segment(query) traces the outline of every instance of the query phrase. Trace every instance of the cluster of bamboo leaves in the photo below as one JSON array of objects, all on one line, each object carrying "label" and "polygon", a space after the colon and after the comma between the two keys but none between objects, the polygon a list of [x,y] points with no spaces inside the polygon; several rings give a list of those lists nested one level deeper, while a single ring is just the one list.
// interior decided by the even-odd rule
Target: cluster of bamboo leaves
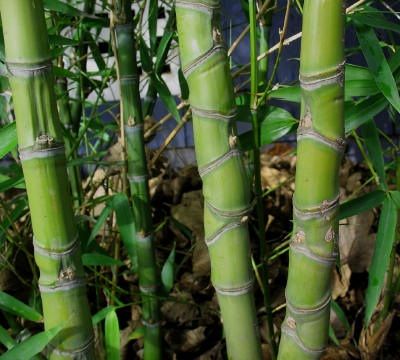
[{"label": "cluster of bamboo leaves", "polygon": [[[104,332],[104,344],[108,359],[118,359],[120,355],[120,332],[118,320],[118,311],[131,305],[119,301],[119,295],[126,292],[115,283],[119,272],[127,270],[119,244],[131,244],[131,236],[135,231],[135,223],[129,199],[125,193],[107,194],[99,198],[94,198],[96,183],[94,178],[95,170],[102,168],[110,175],[123,167],[123,159],[111,162],[103,160],[108,150],[116,141],[120,130],[120,123],[114,114],[119,104],[104,102],[103,91],[118,77],[115,65],[110,63],[108,58],[113,56],[111,39],[102,39],[102,30],[109,27],[109,16],[100,16],[94,0],[75,1],[44,0],[54,73],[57,79],[58,105],[66,145],[69,174],[76,216],[82,241],[82,261],[91,285],[96,288],[97,304],[93,304],[92,324]],[[346,57],[360,52],[366,61],[366,66],[345,64],[345,129],[348,141],[356,144],[370,172],[370,177],[363,186],[374,183],[377,189],[364,195],[350,199],[341,204],[339,218],[344,219],[371,209],[379,209],[379,217],[376,242],[368,275],[369,279],[365,295],[364,328],[382,323],[392,310],[395,296],[400,290],[400,276],[394,272],[396,261],[396,244],[400,241],[397,228],[400,204],[400,177],[399,144],[384,133],[375,119],[383,114],[399,129],[400,98],[397,85],[400,77],[400,29],[399,16],[388,3],[386,7],[376,1],[361,1],[359,6],[350,9],[346,17],[346,30],[355,31],[359,44],[358,48],[346,48]],[[0,165],[0,242],[1,252],[0,271],[10,271],[31,290],[23,303],[5,292],[0,291],[0,308],[8,327],[0,326],[0,342],[6,350],[0,359],[37,358],[50,341],[60,333],[62,327],[40,330],[43,320],[40,296],[37,286],[38,272],[31,253],[29,210],[23,175],[17,152],[17,136],[12,102],[5,63],[4,46],[0,40],[0,56],[2,75],[0,79],[0,157],[4,166]],[[250,34],[256,43],[265,35],[268,57],[274,58],[274,69],[262,72],[262,59],[257,62],[257,56],[262,55],[262,49],[252,46],[251,64],[232,64],[232,77],[249,82],[262,94],[263,100],[257,108],[258,117],[255,121],[251,111],[254,101],[247,91],[238,91],[236,98],[240,121],[252,123],[254,129],[238,136],[242,151],[255,151],[252,160],[257,184],[259,149],[295,132],[299,122],[283,107],[268,104],[275,99],[300,105],[300,84],[276,84],[274,76],[279,62],[282,47],[292,45],[283,41],[288,38],[284,23],[280,43],[268,48],[268,33],[274,13],[289,11],[302,13],[302,1],[272,2],[266,13],[255,13],[251,2],[241,1],[243,9],[249,20]],[[159,4],[157,0],[138,2],[138,11],[134,17],[139,65],[146,75],[144,80],[148,85],[142,106],[144,118],[153,116],[155,102],[160,99],[180,129],[184,120],[181,109],[187,107],[188,87],[181,72],[179,78],[182,105],[177,103],[160,75],[171,51],[178,43],[173,4],[167,4],[171,12],[161,39],[157,39],[157,19]],[[161,265],[162,296],[167,296],[174,284],[175,252],[171,243],[171,251],[165,263]],[[23,254],[34,278],[33,284],[26,283],[14,259]],[[345,313],[336,302],[331,307],[350,332],[350,326]],[[110,13],[110,5],[106,0],[97,3],[104,15]],[[106,250],[97,244],[108,236],[115,241]],[[87,65],[88,55],[94,59],[97,69],[89,72]],[[131,340],[143,337],[144,329],[140,328],[130,335]],[[130,256],[130,268],[137,272],[137,260]],[[108,299],[107,305],[100,301],[100,287]],[[264,265],[266,256],[272,257],[277,255],[273,252],[256,260]],[[82,187],[81,168],[89,174]],[[95,215],[94,209],[99,205],[103,205],[102,213]],[[143,25],[144,9],[148,10],[147,24]],[[259,24],[258,17],[265,17],[264,30]],[[105,114],[111,114],[111,122],[103,122]],[[260,229],[264,228],[261,215],[257,214]],[[339,344],[335,334],[330,331],[332,341]],[[383,303],[379,314],[374,314],[379,303]],[[104,54],[100,47],[108,43],[108,48]],[[255,192],[261,200],[263,195],[256,187]],[[114,215],[118,232],[112,227]],[[253,77],[256,66],[259,77]],[[263,9],[261,0],[258,10]],[[265,297],[267,307],[269,299]]]}]

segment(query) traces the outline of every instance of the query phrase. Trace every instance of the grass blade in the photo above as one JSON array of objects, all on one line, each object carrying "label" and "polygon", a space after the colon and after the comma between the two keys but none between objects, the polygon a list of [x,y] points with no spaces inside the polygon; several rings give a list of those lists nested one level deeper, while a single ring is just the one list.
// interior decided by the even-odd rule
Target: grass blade
[{"label": "grass blade", "polygon": [[120,360],[120,337],[119,324],[117,315],[114,309],[108,313],[105,319],[105,344],[107,356],[107,360]]},{"label": "grass blade", "polygon": [[384,286],[385,274],[388,268],[395,239],[397,220],[397,209],[395,203],[389,195],[384,201],[380,217],[376,241],[375,247],[369,272],[368,287],[366,293],[366,307],[364,321],[367,326],[377,306],[377,305]]},{"label": "grass blade", "polygon": [[0,291],[0,308],[8,312],[16,315],[28,320],[35,322],[41,322],[43,319],[42,315],[34,309],[30,307],[14,297],[4,292]]}]

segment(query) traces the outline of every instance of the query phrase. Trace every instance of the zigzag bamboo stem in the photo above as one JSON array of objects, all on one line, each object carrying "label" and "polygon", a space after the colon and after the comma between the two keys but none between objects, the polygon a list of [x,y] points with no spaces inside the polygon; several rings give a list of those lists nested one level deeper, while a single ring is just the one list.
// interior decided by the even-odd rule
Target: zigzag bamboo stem
[{"label": "zigzag bamboo stem", "polygon": [[17,131],[20,156],[25,178],[31,214],[34,237],[35,259],[40,271],[39,285],[42,299],[45,325],[46,330],[60,325],[65,328],[50,344],[49,359],[74,359],[79,358],[94,359],[93,332],[88,303],[86,297],[84,272],[81,261],[78,233],[74,220],[71,197],[69,193],[64,146],[58,116],[54,91],[54,82],[42,0],[0,0],[0,8],[5,42],[7,66],[9,73],[17,121]]},{"label": "zigzag bamboo stem", "polygon": [[136,52],[130,0],[113,0],[113,10],[111,16],[111,22],[115,45],[115,51],[117,62],[117,70],[120,83],[122,120],[124,125],[124,135],[126,147],[128,164],[128,178],[132,197],[136,231],[136,246],[138,258],[139,276],[139,283],[142,296],[143,308],[143,322],[145,326],[144,347],[144,359],[155,360],[162,358],[161,336],[158,293],[159,285],[159,272],[157,268],[153,243],[153,230],[148,182],[148,174],[143,132],[143,121],[139,90],[139,81],[136,60]]},{"label": "zigzag bamboo stem", "polygon": [[287,312],[282,327],[282,335],[278,359],[285,360],[303,360],[319,359],[327,343],[330,309],[332,268],[335,262],[338,232],[339,169],[344,147],[343,97],[344,57],[344,12],[342,0],[305,0],[303,16],[303,33],[301,54],[300,79],[302,90],[302,117],[298,132],[297,167],[295,185],[296,190],[293,201],[294,219],[293,237],[291,242],[288,281],[286,291]]},{"label": "zigzag bamboo stem", "polygon": [[247,226],[247,215],[250,210],[250,187],[240,151],[236,148],[236,132],[234,121],[236,114],[232,81],[225,48],[222,42],[219,26],[219,16],[220,2],[216,0],[177,0],[176,5],[177,23],[182,67],[189,86],[194,129],[196,154],[200,174],[202,178],[205,203],[204,217],[206,242],[210,253],[213,284],[216,290],[224,324],[229,359],[261,359],[261,353],[253,295],[253,276],[250,263],[249,236]]}]

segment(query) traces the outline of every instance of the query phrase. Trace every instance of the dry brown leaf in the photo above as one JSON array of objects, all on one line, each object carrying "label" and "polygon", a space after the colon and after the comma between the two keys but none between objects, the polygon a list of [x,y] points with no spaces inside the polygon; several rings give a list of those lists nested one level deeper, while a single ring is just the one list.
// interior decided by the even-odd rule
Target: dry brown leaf
[{"label": "dry brown leaf", "polygon": [[343,297],[346,295],[350,285],[350,281],[351,273],[350,267],[346,264],[345,264],[341,266],[340,271],[340,275],[336,269],[334,270],[333,279],[332,293],[332,297],[335,301],[338,297]]},{"label": "dry brown leaf", "polygon": [[191,330],[186,330],[180,331],[176,329],[172,329],[168,331],[165,337],[166,342],[168,343],[170,347],[176,351],[183,352],[187,352],[195,350],[206,338],[205,333],[206,327],[200,326],[195,329]]},{"label": "dry brown leaf", "polygon": [[172,322],[176,323],[180,325],[189,322],[193,320],[199,316],[199,311],[198,306],[194,304],[193,299],[190,293],[186,292],[183,292],[178,294],[172,294],[172,296],[176,298],[176,301],[167,301],[162,305],[161,310],[166,320]]},{"label": "dry brown leaf", "polygon": [[363,272],[367,270],[371,260],[374,248],[375,236],[368,236],[374,221],[374,215],[372,211],[368,211],[354,216],[347,219],[340,225],[339,243],[341,264],[349,264],[350,268],[353,272]]},{"label": "dry brown leaf", "polygon": [[377,358],[377,355],[382,346],[391,327],[394,316],[394,312],[390,313],[380,325],[376,321],[372,321],[368,327],[363,329],[360,336],[359,343],[359,347],[361,354],[362,360],[373,360]]}]

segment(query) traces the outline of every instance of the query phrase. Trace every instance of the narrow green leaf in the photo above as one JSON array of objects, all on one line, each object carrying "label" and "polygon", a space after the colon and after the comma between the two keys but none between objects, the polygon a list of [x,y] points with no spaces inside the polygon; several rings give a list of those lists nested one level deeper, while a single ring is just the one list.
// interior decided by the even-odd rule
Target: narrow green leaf
[{"label": "narrow green leaf", "polygon": [[7,153],[14,149],[17,145],[16,123],[14,122],[13,122],[5,126],[0,129],[0,159],[4,157]]},{"label": "narrow green leaf", "polygon": [[109,206],[105,206],[105,207],[100,214],[93,228],[89,238],[87,241],[86,248],[89,248],[92,242],[95,238],[104,224],[109,215],[111,214],[112,210]]},{"label": "narrow green leaf", "polygon": [[16,341],[12,338],[8,332],[4,327],[0,325],[0,343],[4,345],[8,350],[12,348],[16,343]]},{"label": "narrow green leaf", "polygon": [[189,97],[189,90],[187,82],[184,76],[181,68],[179,68],[178,73],[178,78],[181,92],[181,96],[183,100],[187,100]]},{"label": "narrow green leaf", "polygon": [[281,85],[276,89],[272,91],[269,95],[269,97],[288,101],[293,102],[300,103],[301,99],[301,90],[299,85],[285,86]]},{"label": "narrow green leaf", "polygon": [[175,243],[168,257],[163,266],[161,273],[161,278],[164,290],[167,294],[172,290],[174,282],[175,274]]},{"label": "narrow green leaf", "polygon": [[109,205],[115,211],[117,224],[121,237],[122,241],[127,252],[130,258],[132,265],[132,269],[135,273],[137,271],[138,263],[135,241],[136,231],[134,222],[134,218],[128,197],[122,193],[118,193],[109,201]]},{"label": "narrow green leaf", "polygon": [[360,127],[361,136],[363,136],[367,150],[368,155],[372,163],[375,170],[379,177],[379,182],[383,189],[387,189],[385,169],[384,168],[384,160],[382,148],[380,141],[379,136],[378,130],[374,121],[370,120]]},{"label": "narrow green leaf", "polygon": [[115,265],[122,266],[123,262],[122,261],[103,254],[95,253],[86,253],[82,255],[82,261],[83,265],[88,266],[111,266]]},{"label": "narrow green leaf", "polygon": [[389,193],[395,204],[398,209],[400,209],[400,191],[390,191]]},{"label": "narrow green leaf", "polygon": [[389,65],[380,46],[379,41],[373,29],[360,24],[356,20],[356,31],[361,47],[369,68],[374,77],[376,83],[378,87],[387,99],[399,113],[400,111],[400,98],[396,83]]},{"label": "narrow green leaf", "polygon": [[367,194],[346,202],[340,205],[339,216],[339,220],[344,219],[361,213],[366,211],[377,207],[381,205],[385,198],[385,192],[380,190],[376,190]]},{"label": "narrow green leaf", "polygon": [[340,321],[345,327],[348,332],[351,328],[351,327],[342,308],[341,308],[337,302],[333,301],[331,301],[331,309],[333,310]]},{"label": "narrow green leaf", "polygon": [[394,245],[395,239],[397,220],[397,209],[395,204],[391,197],[387,196],[383,204],[382,211],[380,216],[378,229],[374,251],[369,271],[368,287],[367,287],[365,299],[366,303],[365,315],[364,320],[366,325],[368,325],[375,310],[384,286],[385,274],[389,267],[391,253]]},{"label": "narrow green leaf", "polygon": [[367,26],[385,30],[390,31],[396,32],[400,34],[400,25],[395,22],[391,22],[386,19],[382,13],[382,12],[372,7],[369,6],[365,8],[366,11],[359,12],[355,12],[351,17],[356,23],[360,23]]},{"label": "narrow green leaf", "polygon": [[114,308],[113,310],[109,312],[106,316],[105,321],[105,345],[107,357],[107,360],[120,360],[120,334],[118,318]]},{"label": "narrow green leaf", "polygon": [[96,325],[106,318],[106,317],[110,312],[115,311],[115,307],[113,306],[110,306],[106,307],[97,312],[96,314],[92,316],[92,324],[95,325]]},{"label": "narrow green leaf", "polygon": [[348,133],[356,129],[360,126],[368,121],[373,118],[387,107],[388,103],[385,97],[381,95],[377,95],[370,98],[368,98],[356,104],[352,102],[345,102],[345,132]]},{"label": "narrow green leaf", "polygon": [[0,308],[6,311],[21,317],[28,320],[35,322],[41,322],[43,319],[42,315],[35,310],[14,297],[4,292],[0,291]]},{"label": "narrow green leaf", "polygon": [[30,359],[34,356],[40,353],[58,333],[62,330],[62,326],[58,326],[49,330],[39,333],[16,345],[11,349],[5,353],[1,357],[0,355],[0,360]]},{"label": "narrow green leaf", "polygon": [[86,15],[85,13],[74,7],[66,3],[59,0],[43,0],[44,8],[47,10],[55,11],[68,16],[82,16]]},{"label": "narrow green leaf", "polygon": [[143,338],[145,334],[145,327],[143,326],[141,326],[137,328],[129,335],[128,339],[131,340],[135,340]]},{"label": "narrow green leaf", "polygon": [[331,324],[329,324],[329,336],[332,341],[335,345],[340,346],[340,342],[337,337],[333,328]]},{"label": "narrow green leaf", "polygon": [[138,42],[139,42],[139,50],[140,54],[141,64],[143,71],[147,73],[151,73],[153,70],[153,63],[150,55],[150,51],[147,46],[143,38],[140,38]]},{"label": "narrow green leaf", "polygon": [[168,110],[173,116],[176,120],[178,123],[181,120],[174,97],[173,97],[164,81],[161,77],[159,77],[156,75],[152,74],[152,80],[155,87],[162,101]]}]

